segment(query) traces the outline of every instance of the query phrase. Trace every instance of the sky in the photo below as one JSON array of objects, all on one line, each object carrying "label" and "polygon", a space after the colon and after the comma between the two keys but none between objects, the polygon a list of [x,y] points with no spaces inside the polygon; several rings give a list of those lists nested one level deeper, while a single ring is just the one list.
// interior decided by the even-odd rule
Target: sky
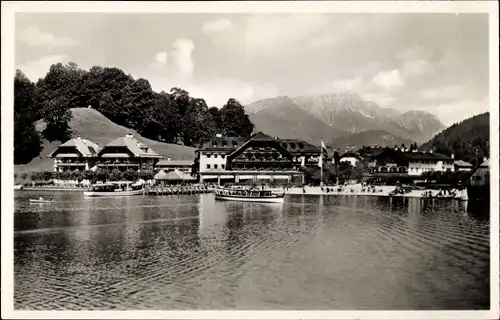
[{"label": "sky", "polygon": [[191,14],[17,13],[15,17],[15,67],[20,69],[34,82],[45,75],[52,64],[74,62],[84,69],[97,65],[118,67],[134,77],[147,79],[155,91],[168,91],[173,87],[183,88],[196,97],[204,98],[208,105],[221,107],[231,96],[245,104],[265,98],[287,95],[293,97],[303,95],[354,91],[366,100],[401,111],[424,110],[436,115],[446,126],[488,110],[489,75],[488,15],[484,14],[408,13],[385,13],[359,14],[355,13],[257,14]]}]

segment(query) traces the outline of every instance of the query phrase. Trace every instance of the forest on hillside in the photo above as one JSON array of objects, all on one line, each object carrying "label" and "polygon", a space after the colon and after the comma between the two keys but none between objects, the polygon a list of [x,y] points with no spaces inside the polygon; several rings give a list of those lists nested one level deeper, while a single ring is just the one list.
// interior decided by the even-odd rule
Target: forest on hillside
[{"label": "forest on hillside", "polygon": [[[92,107],[115,123],[135,130],[144,137],[162,142],[181,144],[192,147],[199,147],[217,133],[232,136],[250,137],[254,126],[246,114],[242,105],[234,98],[229,98],[226,104],[220,107],[208,106],[204,99],[190,96],[189,92],[179,88],[173,88],[168,92],[155,92],[148,81],[141,78],[135,79],[121,69],[95,66],[87,70],[80,69],[74,62],[66,65],[59,63],[51,66],[45,76],[34,83],[27,78],[21,70],[16,70],[14,81],[14,164],[26,164],[41,153],[42,139],[64,142],[71,137],[71,129],[69,125],[71,118],[70,108]],[[42,119],[46,122],[46,127],[40,134],[35,127],[35,121]]]},{"label": "forest on hillside", "polygon": [[432,139],[421,146],[422,149],[432,149],[433,151],[448,155],[454,154],[456,159],[462,159],[474,165],[478,162],[482,161],[483,157],[489,157],[489,138],[490,132],[489,128],[490,120],[490,114],[488,112],[474,116],[461,122],[454,124],[437,135]]}]

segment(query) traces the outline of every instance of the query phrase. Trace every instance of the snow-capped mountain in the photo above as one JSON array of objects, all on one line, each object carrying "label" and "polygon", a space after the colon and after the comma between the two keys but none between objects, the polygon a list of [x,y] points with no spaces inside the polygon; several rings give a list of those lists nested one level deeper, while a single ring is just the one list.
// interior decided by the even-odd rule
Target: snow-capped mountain
[{"label": "snow-capped mountain", "polygon": [[[372,130],[384,130],[395,136],[419,142],[426,141],[442,130],[445,126],[434,115],[423,111],[410,111],[402,113],[394,109],[382,108],[373,102],[366,101],[354,92],[348,92],[318,95],[302,96],[293,98],[281,97],[266,99],[252,103],[246,107],[247,112],[258,129],[268,133],[272,130],[289,133],[295,122],[300,123],[300,127],[308,133],[297,137],[308,141],[311,135],[322,136],[328,141],[340,136]],[[297,120],[298,109],[304,111]],[[305,117],[311,117],[319,121],[306,120]],[[309,123],[315,127],[309,127],[305,124]],[[272,128],[267,125],[272,121]],[[295,134],[300,133],[293,129]]]}]

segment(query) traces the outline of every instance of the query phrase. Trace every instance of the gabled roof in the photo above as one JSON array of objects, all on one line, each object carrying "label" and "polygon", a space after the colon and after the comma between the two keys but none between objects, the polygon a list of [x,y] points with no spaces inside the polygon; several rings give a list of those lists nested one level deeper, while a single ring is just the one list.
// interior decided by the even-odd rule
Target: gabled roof
[{"label": "gabled roof", "polygon": [[92,157],[96,155],[99,151],[99,146],[95,143],[89,140],[83,138],[77,137],[79,138],[74,138],[69,140],[62,144],[54,151],[50,154],[49,153],[48,157],[53,157],[61,147],[73,147],[84,157]]},{"label": "gabled roof", "polygon": [[461,167],[473,167],[473,165],[465,161],[461,160],[456,160],[455,159],[454,164]]},{"label": "gabled roof", "polygon": [[413,152],[403,152],[403,155],[410,160],[439,160],[450,161],[453,159],[443,154],[437,153]]},{"label": "gabled roof", "polygon": [[340,159],[348,157],[353,157],[359,160],[364,160],[364,158],[360,155],[356,153],[351,151],[348,151],[344,153],[345,154],[340,155]]},{"label": "gabled roof", "polygon": [[483,163],[481,163],[480,167],[483,168],[489,168],[490,164],[489,166],[490,159],[485,160]]},{"label": "gabled roof", "polygon": [[[133,155],[137,157],[154,158],[162,158],[162,156],[158,155],[156,152],[139,141],[131,136],[127,136],[118,138],[109,143],[101,149],[99,153],[100,153],[108,147],[124,147],[128,149]],[[140,148],[148,148],[145,150]]]},{"label": "gabled roof", "polygon": [[278,139],[278,140],[282,146],[290,152],[294,153],[299,152],[305,152],[320,153],[320,148],[309,143],[305,141],[297,139]]},{"label": "gabled roof", "polygon": [[250,137],[250,139],[255,140],[275,140],[272,137],[261,132],[258,132],[254,134]]},{"label": "gabled roof", "polygon": [[202,146],[201,148],[196,151],[224,151],[229,152],[239,147],[244,144],[248,140],[240,137],[214,137],[209,141]]}]

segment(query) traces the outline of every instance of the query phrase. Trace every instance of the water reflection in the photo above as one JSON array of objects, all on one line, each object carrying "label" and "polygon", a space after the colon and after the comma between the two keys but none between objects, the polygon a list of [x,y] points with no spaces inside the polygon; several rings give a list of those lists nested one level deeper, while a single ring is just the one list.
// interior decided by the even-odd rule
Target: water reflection
[{"label": "water reflection", "polygon": [[344,196],[287,195],[285,204],[263,204],[214,201],[213,195],[85,199],[79,194],[54,194],[56,201],[52,206],[39,207],[29,205],[29,192],[16,194],[15,207],[15,307],[23,309],[187,309],[198,308],[221,309],[477,309],[489,307],[489,206],[484,204],[415,199]]}]

